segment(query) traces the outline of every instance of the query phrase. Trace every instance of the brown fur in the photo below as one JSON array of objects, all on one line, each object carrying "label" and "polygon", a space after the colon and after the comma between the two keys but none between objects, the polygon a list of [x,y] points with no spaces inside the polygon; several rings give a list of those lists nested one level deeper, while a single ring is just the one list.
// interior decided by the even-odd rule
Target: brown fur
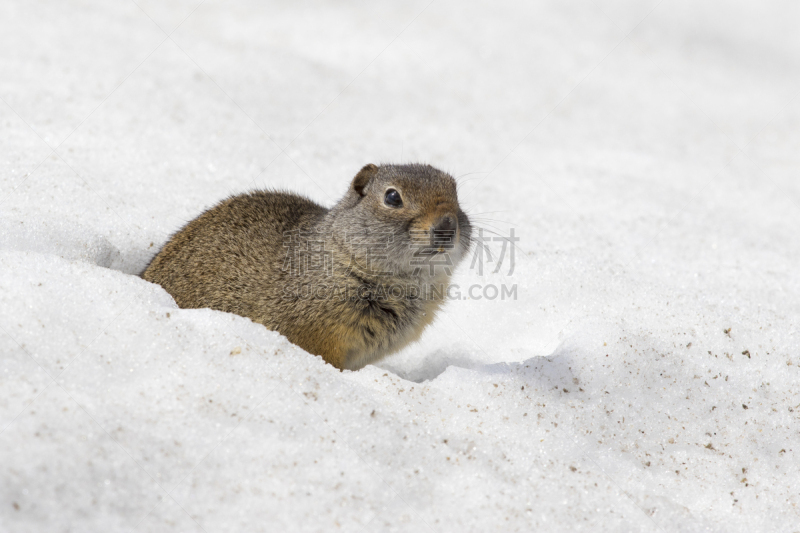
[{"label": "brown fur", "polygon": [[[450,275],[440,265],[431,273],[428,265],[420,265],[420,248],[431,249],[430,234],[443,219],[458,220],[453,247],[431,257],[442,260],[448,257],[453,270],[470,246],[471,225],[458,203],[454,178],[428,165],[366,165],[353,179],[346,195],[329,210],[301,196],[283,192],[258,191],[229,198],[199,216],[174,235],[145,270],[141,277],[164,287],[182,308],[210,308],[239,314],[285,335],[289,340],[340,369],[357,369],[417,340],[440,308]],[[397,209],[384,204],[386,189],[395,188],[402,196],[403,206]],[[318,262],[307,264],[296,260],[297,251],[323,250],[305,254]],[[407,288],[400,295],[393,287]]]}]

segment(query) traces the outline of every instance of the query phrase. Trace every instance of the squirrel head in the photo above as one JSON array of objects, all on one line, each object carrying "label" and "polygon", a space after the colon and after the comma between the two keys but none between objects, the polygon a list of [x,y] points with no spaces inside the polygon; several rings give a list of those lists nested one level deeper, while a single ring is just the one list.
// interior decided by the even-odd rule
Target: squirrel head
[{"label": "squirrel head", "polygon": [[471,239],[471,224],[458,202],[456,181],[452,176],[429,165],[418,164],[377,166],[370,164],[362,168],[353,179],[347,193],[331,211],[335,235],[346,236],[341,244],[354,260],[358,268],[368,267],[368,274],[380,273],[403,276],[413,275],[437,277],[441,274],[449,275],[469,250]]}]

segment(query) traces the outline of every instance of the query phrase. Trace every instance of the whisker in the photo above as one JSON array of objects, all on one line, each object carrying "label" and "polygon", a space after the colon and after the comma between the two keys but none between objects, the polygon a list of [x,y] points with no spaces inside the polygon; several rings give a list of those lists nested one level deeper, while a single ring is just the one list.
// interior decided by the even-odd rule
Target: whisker
[{"label": "whisker", "polygon": [[466,176],[478,174],[488,174],[488,172],[483,172],[477,171],[475,172],[466,173],[455,177],[456,181],[457,181],[463,177]]},{"label": "whisker", "polygon": [[[499,228],[494,228],[498,230],[498,231],[494,231],[483,226],[477,225],[473,225],[473,229],[480,229],[490,234],[508,239],[509,235],[504,235],[498,232]],[[527,257],[528,253],[527,251],[523,249],[513,241],[508,240],[505,242],[508,242],[523,256]],[[472,240],[476,242],[474,238]]]},{"label": "whisker", "polygon": [[468,211],[464,211],[468,213],[467,214],[479,216],[480,215],[495,213],[506,213],[510,212],[509,210],[505,210],[489,211],[477,213],[472,213]]},{"label": "whisker", "polygon": [[[502,224],[508,227],[516,227],[516,225],[508,221],[498,219],[494,219],[478,217],[470,217],[470,221],[475,222],[480,224],[483,223],[488,225],[492,225],[490,223]],[[492,226],[497,227],[498,226]]]}]

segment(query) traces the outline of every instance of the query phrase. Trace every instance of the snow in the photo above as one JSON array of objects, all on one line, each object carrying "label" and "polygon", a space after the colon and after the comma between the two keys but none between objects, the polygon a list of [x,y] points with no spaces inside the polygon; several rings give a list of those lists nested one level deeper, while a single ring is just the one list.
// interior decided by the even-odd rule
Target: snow
[{"label": "snow", "polygon": [[[800,530],[800,348],[797,327],[800,310],[800,182],[800,40],[797,3],[589,2],[487,3],[446,0],[386,3],[147,1],[109,3],[89,0],[23,2],[0,3],[0,447],[0,531],[22,531],[787,531]],[[459,176],[461,202],[486,230],[520,236],[513,273],[460,266],[455,281],[464,295],[472,284],[517,285],[517,300],[453,299],[418,344],[359,372],[340,372],[270,331],[241,317],[215,311],[178,309],[165,290],[135,277],[174,230],[223,197],[255,187],[284,187],[332,206],[361,165],[392,161],[426,161]]]}]

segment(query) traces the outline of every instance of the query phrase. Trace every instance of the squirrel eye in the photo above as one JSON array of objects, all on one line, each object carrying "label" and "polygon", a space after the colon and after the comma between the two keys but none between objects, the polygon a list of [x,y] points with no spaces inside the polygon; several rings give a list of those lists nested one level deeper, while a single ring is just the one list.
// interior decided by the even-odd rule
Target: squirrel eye
[{"label": "squirrel eye", "polygon": [[385,196],[384,203],[388,206],[397,208],[402,207],[403,203],[399,192],[391,188],[386,191]]}]

